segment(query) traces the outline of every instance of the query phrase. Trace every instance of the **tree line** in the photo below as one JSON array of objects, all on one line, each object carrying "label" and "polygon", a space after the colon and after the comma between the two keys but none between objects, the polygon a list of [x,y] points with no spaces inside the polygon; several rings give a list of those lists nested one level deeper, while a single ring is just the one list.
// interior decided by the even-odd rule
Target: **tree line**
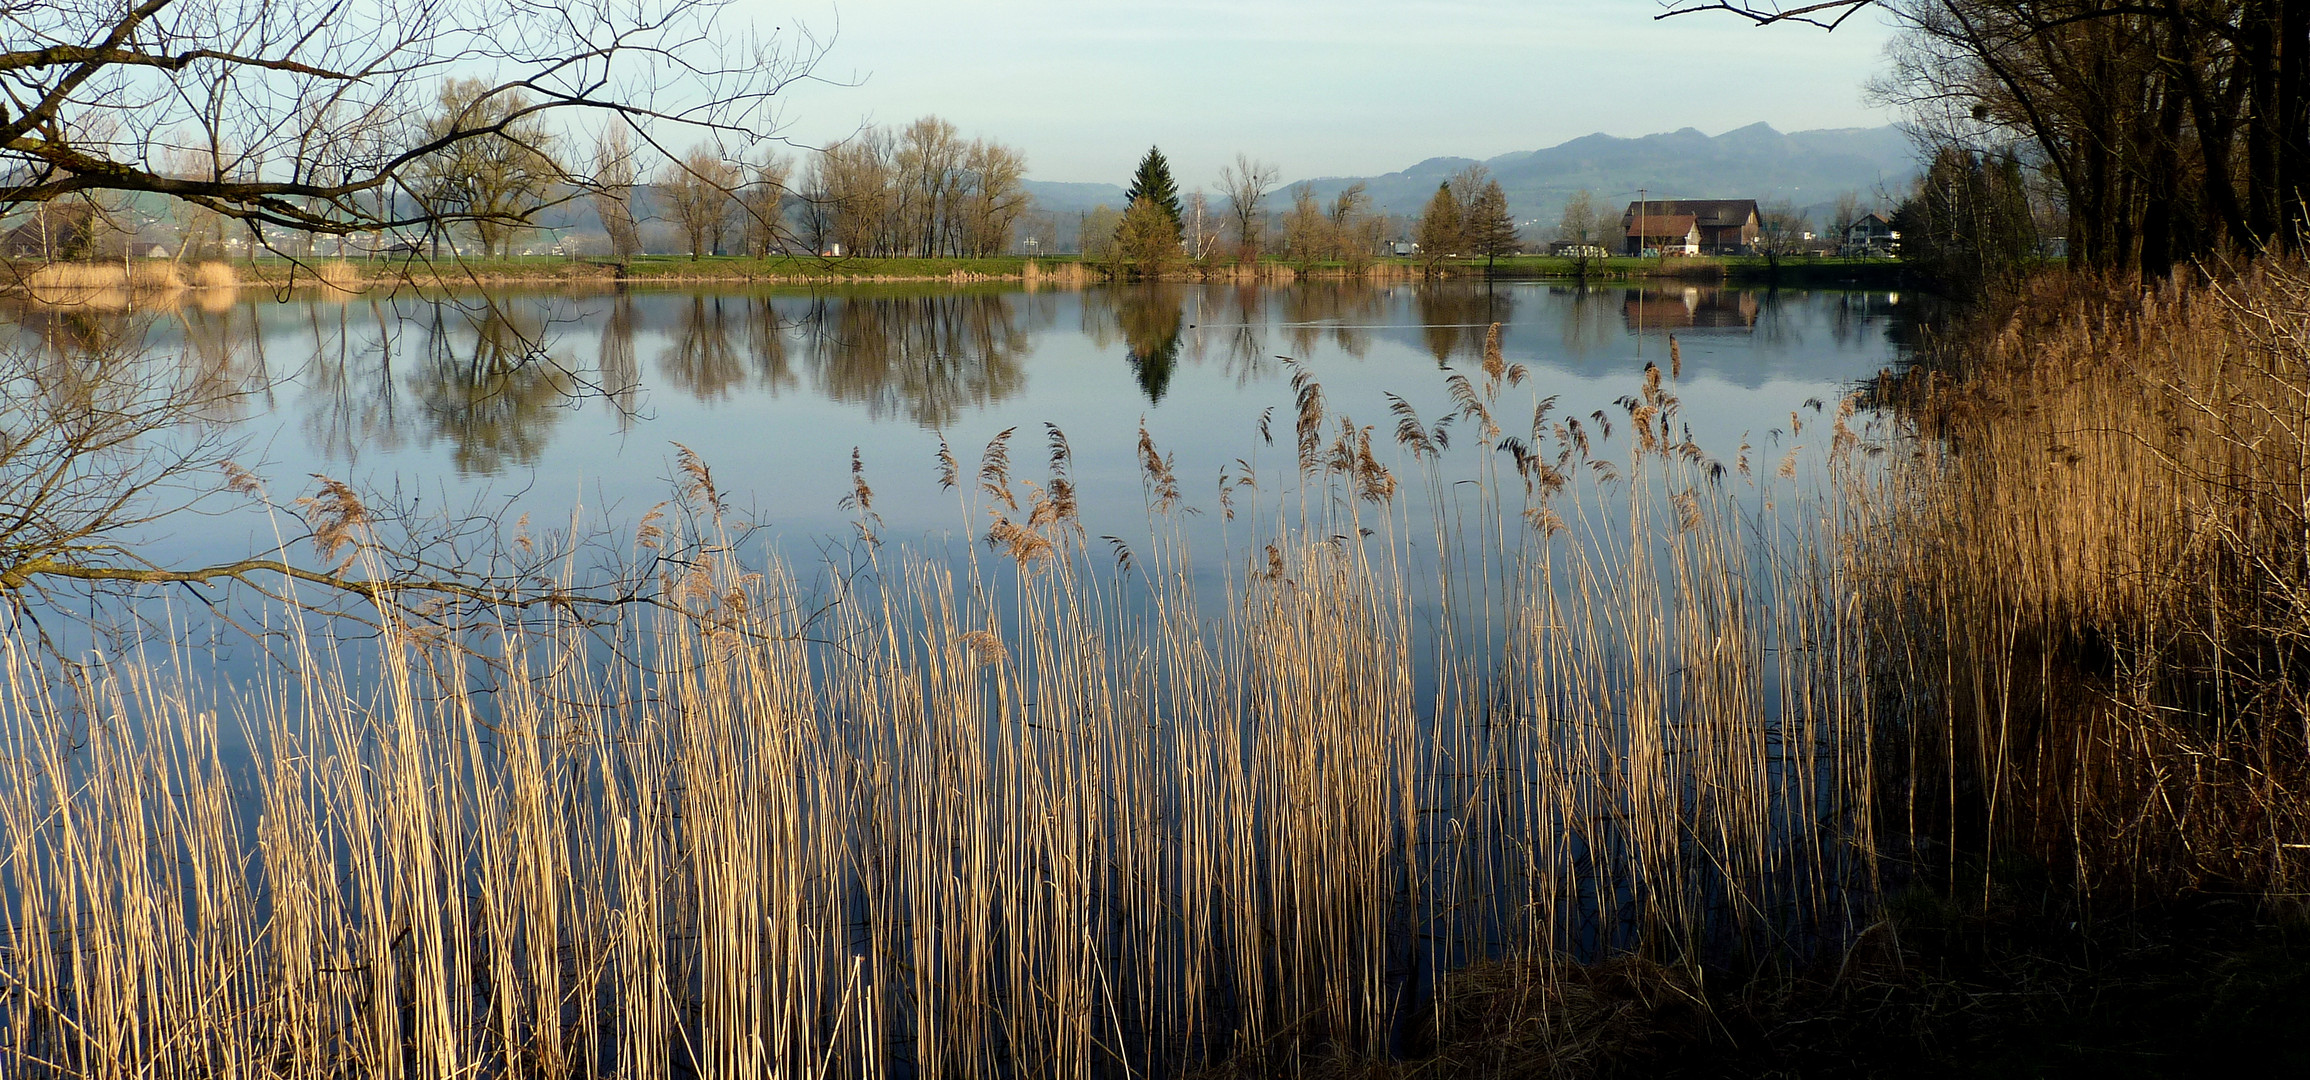
[{"label": "tree line", "polygon": [[1996,276],[2017,241],[1979,231],[2013,224],[2019,201],[2034,199],[2057,208],[2071,259],[2083,265],[2161,275],[2178,265],[2267,250],[2301,250],[2310,234],[2310,6],[2295,0],[1842,0],[1783,4],[1674,1],[1669,14],[1730,11],[1762,23],[1808,22],[1833,28],[1864,9],[1875,9],[1897,28],[1892,70],[1874,87],[1880,100],[1906,108],[1931,142],[1933,166],[1910,216],[1914,225],[1939,229],[1937,254],[1960,261],[1968,278]]}]

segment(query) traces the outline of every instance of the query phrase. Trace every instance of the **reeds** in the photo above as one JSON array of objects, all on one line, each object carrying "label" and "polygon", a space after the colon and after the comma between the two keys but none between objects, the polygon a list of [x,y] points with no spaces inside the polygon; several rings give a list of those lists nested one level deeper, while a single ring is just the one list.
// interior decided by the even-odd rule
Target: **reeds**
[{"label": "reeds", "polygon": [[215,261],[204,261],[196,265],[194,272],[194,284],[201,288],[216,289],[237,289],[241,283],[237,270],[231,264]]},{"label": "reeds", "polygon": [[173,304],[185,285],[171,262],[152,259],[132,259],[122,263],[46,263],[34,269],[20,280],[25,293],[36,303],[64,307],[90,307],[119,310],[138,304]]},{"label": "reeds", "polygon": [[1958,339],[1959,373],[1923,369],[1882,391],[1917,434],[1880,489],[1848,502],[1872,517],[1852,530],[1866,583],[1874,678],[1888,690],[1884,735],[1889,798],[1907,820],[1894,828],[1942,867],[2016,859],[2045,866],[2089,893],[2106,888],[2140,900],[2211,888],[2259,894],[2299,892],[2310,869],[2310,651],[2310,337],[2310,273],[2298,262],[2272,260],[2208,283],[2141,284],[2065,276],[2041,278],[2002,320]]},{"label": "reeds", "polygon": [[[372,657],[310,637],[289,666],[229,697],[198,690],[191,657],[165,654],[98,667],[67,697],[18,632],[0,638],[0,888],[12,908],[0,937],[0,1062],[20,1076],[1068,1076],[1174,1074],[1203,1064],[1281,1070],[1320,1053],[1383,1057],[1415,1032],[1443,973],[1480,957],[1519,957],[1514,978],[1545,983],[1566,963],[1625,954],[1691,970],[1713,956],[1799,954],[1856,926],[1873,867],[1864,678],[1828,507],[1792,491],[1775,515],[1681,434],[1681,405],[1654,373],[1621,406],[1628,436],[1615,445],[1531,393],[1494,339],[1479,379],[1453,375],[1459,451],[1403,404],[1397,453],[1327,407],[1313,374],[1295,371],[1297,439],[1283,477],[1236,478],[1221,599],[1202,592],[1167,455],[1142,431],[1150,529],[1138,544],[1094,543],[1078,518],[1067,438],[1048,430],[1048,477],[1030,481],[1004,435],[987,448],[963,509],[1000,552],[953,564],[879,546],[863,471],[853,471],[867,567],[829,598],[804,592],[786,568],[699,562],[661,582],[682,610],[627,622],[612,653],[574,627],[509,635],[494,661],[514,677],[468,678],[478,661],[393,632]],[[705,465],[684,451],[682,512],[646,521],[637,552],[717,533],[721,498]],[[345,515],[330,537],[357,552],[362,520]]]}]

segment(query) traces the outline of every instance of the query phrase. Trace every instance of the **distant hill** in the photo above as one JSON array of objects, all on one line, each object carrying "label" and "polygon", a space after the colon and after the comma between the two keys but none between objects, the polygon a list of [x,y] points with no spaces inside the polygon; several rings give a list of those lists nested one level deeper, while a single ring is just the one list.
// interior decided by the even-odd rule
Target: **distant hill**
[{"label": "distant hill", "polygon": [[[1901,127],[1828,129],[1783,133],[1762,122],[1711,137],[1691,128],[1630,139],[1595,133],[1544,149],[1503,154],[1482,162],[1507,193],[1511,212],[1519,221],[1553,227],[1567,196],[1582,189],[1595,193],[1600,203],[1614,209],[1636,199],[1639,188],[1655,199],[1755,198],[1762,202],[1785,199],[1800,208],[1829,208],[1843,191],[1859,193],[1865,204],[1901,195],[1918,171],[1916,147]],[[1322,177],[1307,181],[1326,197],[1360,179],[1366,182],[1377,206],[1391,213],[1416,215],[1441,183],[1473,161],[1467,158],[1433,158],[1398,172],[1372,177]]]},{"label": "distant hill", "polygon": [[[1507,153],[1482,161],[1507,194],[1513,217],[1546,228],[1555,225],[1566,197],[1582,188],[1594,192],[1601,204],[1614,209],[1636,199],[1639,188],[1660,199],[1753,198],[1763,202],[1785,199],[1800,208],[1825,211],[1842,192],[1853,191],[1873,205],[1880,194],[1898,199],[1918,171],[1916,149],[1901,127],[1826,129],[1785,133],[1761,122],[1711,137],[1691,127],[1628,139],[1596,133],[1542,149]],[[1379,176],[1316,177],[1306,180],[1325,199],[1358,180],[1365,182],[1379,210],[1407,216],[1418,214],[1439,184],[1476,159],[1440,156]],[[1063,214],[1084,211],[1100,203],[1121,208],[1123,188],[1115,184],[1025,182],[1039,208]],[[1271,197],[1270,210],[1285,209],[1292,181]],[[1826,212],[1813,214],[1819,224]]]},{"label": "distant hill", "polygon": [[[1033,199],[1036,209],[1061,214],[1076,213],[1089,210],[1102,204],[1119,209],[1123,209],[1125,188],[1117,184],[1028,180],[1022,180],[1022,186]],[[1190,191],[1194,185],[1185,185]]]}]

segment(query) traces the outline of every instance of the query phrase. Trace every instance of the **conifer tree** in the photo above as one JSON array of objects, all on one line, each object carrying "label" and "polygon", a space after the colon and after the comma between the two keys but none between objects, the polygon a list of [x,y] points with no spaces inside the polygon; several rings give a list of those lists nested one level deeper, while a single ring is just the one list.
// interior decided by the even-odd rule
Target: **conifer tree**
[{"label": "conifer tree", "polygon": [[1436,193],[1419,219],[1416,237],[1423,259],[1431,272],[1445,256],[1457,253],[1464,245],[1464,234],[1459,206],[1448,183],[1439,184]]},{"label": "conifer tree", "polygon": [[1497,256],[1514,253],[1518,240],[1515,224],[1508,211],[1504,192],[1496,180],[1487,182],[1474,200],[1468,219],[1462,223],[1470,253],[1483,255],[1487,260],[1488,275]]},{"label": "conifer tree", "polygon": [[1144,199],[1163,210],[1170,220],[1172,230],[1176,233],[1181,230],[1182,213],[1176,186],[1166,160],[1158,148],[1152,146],[1137,168],[1126,194],[1127,206]]}]

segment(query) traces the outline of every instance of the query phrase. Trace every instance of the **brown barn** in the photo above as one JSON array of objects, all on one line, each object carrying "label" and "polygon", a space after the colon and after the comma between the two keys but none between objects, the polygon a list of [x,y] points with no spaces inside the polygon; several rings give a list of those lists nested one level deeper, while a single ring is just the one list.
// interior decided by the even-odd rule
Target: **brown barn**
[{"label": "brown barn", "polygon": [[[1633,228],[1640,214],[1649,221],[1665,217],[1692,217],[1698,232],[1698,254],[1746,254],[1754,251],[1761,229],[1761,218],[1757,202],[1753,199],[1685,200],[1648,199],[1629,203],[1623,217],[1624,228]],[[1637,236],[1632,231],[1629,235],[1632,253],[1647,245],[1636,245]]]}]

